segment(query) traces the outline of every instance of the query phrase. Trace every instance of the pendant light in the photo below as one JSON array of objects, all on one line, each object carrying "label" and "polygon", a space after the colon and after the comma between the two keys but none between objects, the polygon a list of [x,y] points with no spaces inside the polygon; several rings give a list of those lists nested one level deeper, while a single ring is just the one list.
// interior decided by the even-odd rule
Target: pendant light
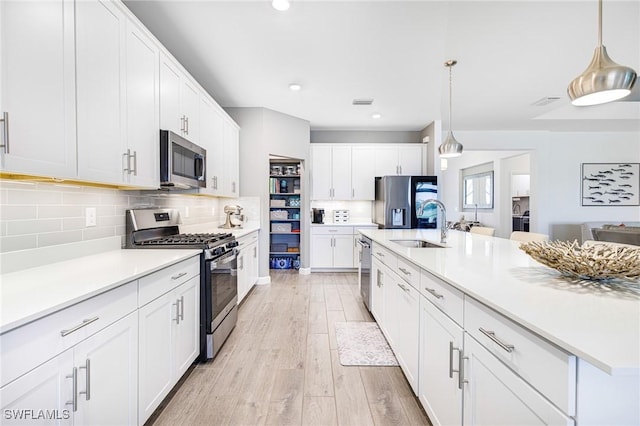
[{"label": "pendant light", "polygon": [[573,105],[582,106],[601,104],[621,99],[630,93],[637,76],[633,69],[616,63],[610,59],[602,42],[602,0],[598,1],[598,45],[595,50],[592,60],[586,70],[569,84],[567,91]]},{"label": "pendant light", "polygon": [[439,146],[438,150],[441,158],[453,158],[461,155],[463,151],[463,145],[454,138],[452,130],[452,116],[451,112],[452,108],[452,67],[457,64],[457,60],[448,60],[444,65],[449,68],[449,132],[444,142]]}]

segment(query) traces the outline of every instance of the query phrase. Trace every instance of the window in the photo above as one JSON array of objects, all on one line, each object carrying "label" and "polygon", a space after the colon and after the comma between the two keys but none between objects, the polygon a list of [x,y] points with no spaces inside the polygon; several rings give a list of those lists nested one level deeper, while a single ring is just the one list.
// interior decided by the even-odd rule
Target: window
[{"label": "window", "polygon": [[491,171],[466,175],[463,169],[462,200],[462,205],[463,209],[493,209],[493,180],[494,173]]}]

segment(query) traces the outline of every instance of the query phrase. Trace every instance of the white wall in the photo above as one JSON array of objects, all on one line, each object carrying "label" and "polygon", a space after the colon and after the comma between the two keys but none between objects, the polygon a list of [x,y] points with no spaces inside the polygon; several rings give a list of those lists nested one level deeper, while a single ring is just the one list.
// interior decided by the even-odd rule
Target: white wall
[{"label": "white wall", "polygon": [[[242,197],[260,197],[262,215],[260,219],[261,229],[259,240],[260,257],[259,262],[259,277],[265,277],[269,275],[269,249],[270,245],[269,236],[269,156],[274,155],[294,158],[302,160],[304,165],[308,164],[309,154],[310,132],[309,122],[304,120],[264,108],[230,108],[226,110],[241,128],[240,137],[240,193]],[[307,195],[302,197],[301,220],[301,267],[308,267],[309,255],[309,222],[308,217],[304,212],[309,212],[309,186],[308,167],[303,167],[303,174],[301,180],[301,187],[302,193]]]},{"label": "white wall", "polygon": [[[498,151],[507,148],[524,152],[529,151],[531,156],[531,188],[532,204],[530,208],[532,216],[531,231],[548,234],[553,238],[571,239],[579,237],[579,224],[588,221],[606,221],[619,222],[640,220],[640,206],[581,206],[581,164],[588,162],[616,163],[621,162],[640,162],[640,133],[636,132],[571,132],[457,131],[456,138],[465,146],[465,153],[459,158],[464,161],[465,156],[471,157],[475,151]],[[440,181],[443,197],[448,206],[457,199],[458,186],[454,171],[449,160],[449,169]]]},{"label": "white wall", "polygon": [[511,212],[510,185],[509,180],[511,169],[505,166],[505,159],[523,154],[516,151],[474,151],[466,150],[462,156],[448,160],[448,169],[440,172],[439,186],[440,198],[447,208],[447,221],[458,222],[463,215],[466,221],[475,221],[475,211],[471,209],[461,210],[461,169],[487,163],[493,163],[494,179],[494,209],[477,209],[477,220],[484,226],[496,228],[495,236],[507,238],[511,232],[510,222],[507,227],[503,225],[511,220]]}]

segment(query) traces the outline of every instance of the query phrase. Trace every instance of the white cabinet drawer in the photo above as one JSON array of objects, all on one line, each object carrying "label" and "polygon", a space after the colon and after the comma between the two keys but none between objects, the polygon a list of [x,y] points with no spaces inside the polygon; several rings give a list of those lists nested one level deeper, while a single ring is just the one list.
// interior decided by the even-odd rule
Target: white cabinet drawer
[{"label": "white cabinet drawer", "polygon": [[400,277],[416,289],[420,289],[420,270],[417,266],[401,257],[397,255],[397,267],[395,271]]},{"label": "white cabinet drawer", "polygon": [[258,232],[252,232],[251,234],[238,238],[237,240],[240,247],[247,246],[254,242],[258,240]]},{"label": "white cabinet drawer", "polygon": [[337,227],[323,226],[311,226],[311,234],[318,235],[353,235],[353,226],[341,226]]},{"label": "white cabinet drawer", "polygon": [[421,271],[420,290],[421,294],[452,319],[459,325],[463,325],[464,302],[463,293],[445,282],[423,270]]},{"label": "white cabinet drawer", "polygon": [[472,299],[467,297],[464,304],[464,329],[508,367],[544,395],[568,415],[575,415],[576,387],[576,358],[530,332],[498,313]]},{"label": "white cabinet drawer", "polygon": [[396,272],[397,264],[397,255],[379,244],[373,243],[372,250],[372,255],[377,258],[383,263]]},{"label": "white cabinet drawer", "polygon": [[200,273],[200,257],[197,256],[183,261],[141,278],[139,284],[138,306],[141,307],[153,300],[192,278]]},{"label": "white cabinet drawer", "polygon": [[131,282],[52,314],[6,333],[0,336],[0,348],[1,382],[2,386],[85,339],[137,309],[137,289],[136,282]]}]

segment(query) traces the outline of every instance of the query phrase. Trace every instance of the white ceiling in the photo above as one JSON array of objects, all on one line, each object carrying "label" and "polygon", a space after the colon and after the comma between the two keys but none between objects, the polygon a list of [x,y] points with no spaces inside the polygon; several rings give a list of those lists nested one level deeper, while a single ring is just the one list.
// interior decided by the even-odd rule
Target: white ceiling
[{"label": "white ceiling", "polygon": [[[453,71],[453,129],[470,130],[640,131],[640,81],[636,84],[630,101],[592,107],[573,107],[565,96],[568,83],[588,66],[597,42],[597,2],[593,0],[549,1],[330,1],[293,0],[288,12],[279,12],[270,7],[270,0],[246,1],[129,0],[124,2],[223,107],[265,107],[308,120],[313,130],[420,130],[433,121],[443,119],[443,128],[448,129],[448,70],[443,64],[448,59],[459,60]],[[636,0],[604,1],[603,40],[613,60],[640,71],[640,2]],[[562,99],[545,106],[531,105],[545,96],[558,96]],[[374,98],[373,106],[351,106],[353,98]],[[302,84],[301,92],[291,92],[287,87],[294,82]],[[383,114],[378,121],[370,117],[374,111]]]}]

